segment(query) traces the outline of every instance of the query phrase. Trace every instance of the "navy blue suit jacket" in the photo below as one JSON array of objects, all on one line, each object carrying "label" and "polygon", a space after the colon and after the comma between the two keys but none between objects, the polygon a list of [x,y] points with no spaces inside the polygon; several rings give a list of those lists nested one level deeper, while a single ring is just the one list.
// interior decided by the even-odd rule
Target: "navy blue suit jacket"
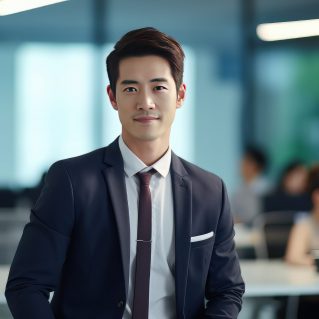
[{"label": "navy blue suit jacket", "polygon": [[[105,148],[99,149],[85,155],[57,162],[50,168],[45,185],[35,207],[31,210],[30,221],[25,228],[12,264],[6,289],[6,296],[9,307],[15,319],[121,319],[124,311],[128,288],[130,240],[129,216],[122,159],[117,140]],[[220,178],[187,162],[173,154],[171,165],[175,226],[175,277],[177,318],[189,319],[194,318],[236,318],[240,310],[244,285],[240,272],[239,262],[234,246],[234,237],[233,224],[225,188]],[[212,232],[215,236],[202,241],[191,242],[191,237]],[[50,304],[47,298],[53,290],[54,295]]]}]

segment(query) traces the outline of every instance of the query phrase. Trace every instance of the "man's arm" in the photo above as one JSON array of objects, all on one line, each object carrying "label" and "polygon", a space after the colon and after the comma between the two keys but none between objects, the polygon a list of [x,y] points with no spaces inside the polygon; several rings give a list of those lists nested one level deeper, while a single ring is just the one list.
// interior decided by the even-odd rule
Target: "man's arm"
[{"label": "man's arm", "polygon": [[206,290],[205,294],[207,301],[204,318],[219,319],[236,319],[241,308],[242,298],[245,288],[245,286],[241,275],[238,257],[235,248],[234,240],[233,219],[231,213],[225,185],[222,182],[222,194],[221,213],[216,233],[216,237],[206,284]]},{"label": "man's arm", "polygon": [[35,207],[31,210],[30,221],[25,227],[11,267],[5,293],[9,307],[15,319],[55,319],[48,300],[49,293],[55,290],[58,284],[61,271],[65,258],[72,230],[74,219],[74,202],[72,185],[68,174],[62,162],[57,162],[50,169],[47,176],[45,185]]}]

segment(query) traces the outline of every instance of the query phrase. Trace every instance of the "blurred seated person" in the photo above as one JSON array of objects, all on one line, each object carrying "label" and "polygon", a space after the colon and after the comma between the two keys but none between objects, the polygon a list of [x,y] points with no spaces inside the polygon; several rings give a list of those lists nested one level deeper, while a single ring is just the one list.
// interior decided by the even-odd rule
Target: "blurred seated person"
[{"label": "blurred seated person", "polygon": [[291,162],[284,168],[280,178],[279,183],[278,192],[280,192],[291,195],[297,195],[305,193],[307,189],[307,181],[308,173],[306,165],[301,161],[296,160]]},{"label": "blurred seated person", "polygon": [[265,169],[267,165],[266,155],[259,149],[255,147],[250,146],[245,148],[244,154],[241,163],[241,175],[243,183],[242,184],[233,195],[231,199],[231,203],[232,209],[236,223],[243,223],[250,226],[254,219],[260,212],[261,209],[260,204],[260,199],[264,194],[268,192],[270,188],[270,184],[264,175]]},{"label": "blurred seated person", "polygon": [[288,263],[299,265],[313,265],[314,263],[311,253],[311,249],[319,249],[319,165],[315,165],[310,171],[309,176],[308,189],[311,197],[312,203],[312,209],[310,214],[301,218],[297,220],[291,231],[289,239],[285,258]]},{"label": "blurred seated person", "polygon": [[272,192],[264,197],[262,205],[264,212],[271,211],[305,211],[311,209],[311,202],[309,196],[307,193],[307,181],[308,173],[306,165],[302,161],[294,160],[287,164],[282,171],[278,184],[277,188]]}]

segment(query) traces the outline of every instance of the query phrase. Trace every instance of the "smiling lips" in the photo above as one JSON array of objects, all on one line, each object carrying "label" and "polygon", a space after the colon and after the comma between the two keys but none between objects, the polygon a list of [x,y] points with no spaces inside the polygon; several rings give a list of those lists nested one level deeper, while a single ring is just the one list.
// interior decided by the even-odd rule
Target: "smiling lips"
[{"label": "smiling lips", "polygon": [[142,115],[134,117],[134,120],[141,123],[146,124],[159,119],[159,116],[155,115]]}]

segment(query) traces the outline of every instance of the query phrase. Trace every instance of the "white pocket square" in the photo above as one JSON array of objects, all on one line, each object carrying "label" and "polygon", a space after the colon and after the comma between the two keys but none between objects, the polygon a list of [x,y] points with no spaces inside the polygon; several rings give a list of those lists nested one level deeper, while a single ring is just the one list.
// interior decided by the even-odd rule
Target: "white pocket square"
[{"label": "white pocket square", "polygon": [[203,241],[203,240],[213,237],[214,233],[212,230],[211,232],[204,234],[192,237],[191,238],[191,242]]}]

